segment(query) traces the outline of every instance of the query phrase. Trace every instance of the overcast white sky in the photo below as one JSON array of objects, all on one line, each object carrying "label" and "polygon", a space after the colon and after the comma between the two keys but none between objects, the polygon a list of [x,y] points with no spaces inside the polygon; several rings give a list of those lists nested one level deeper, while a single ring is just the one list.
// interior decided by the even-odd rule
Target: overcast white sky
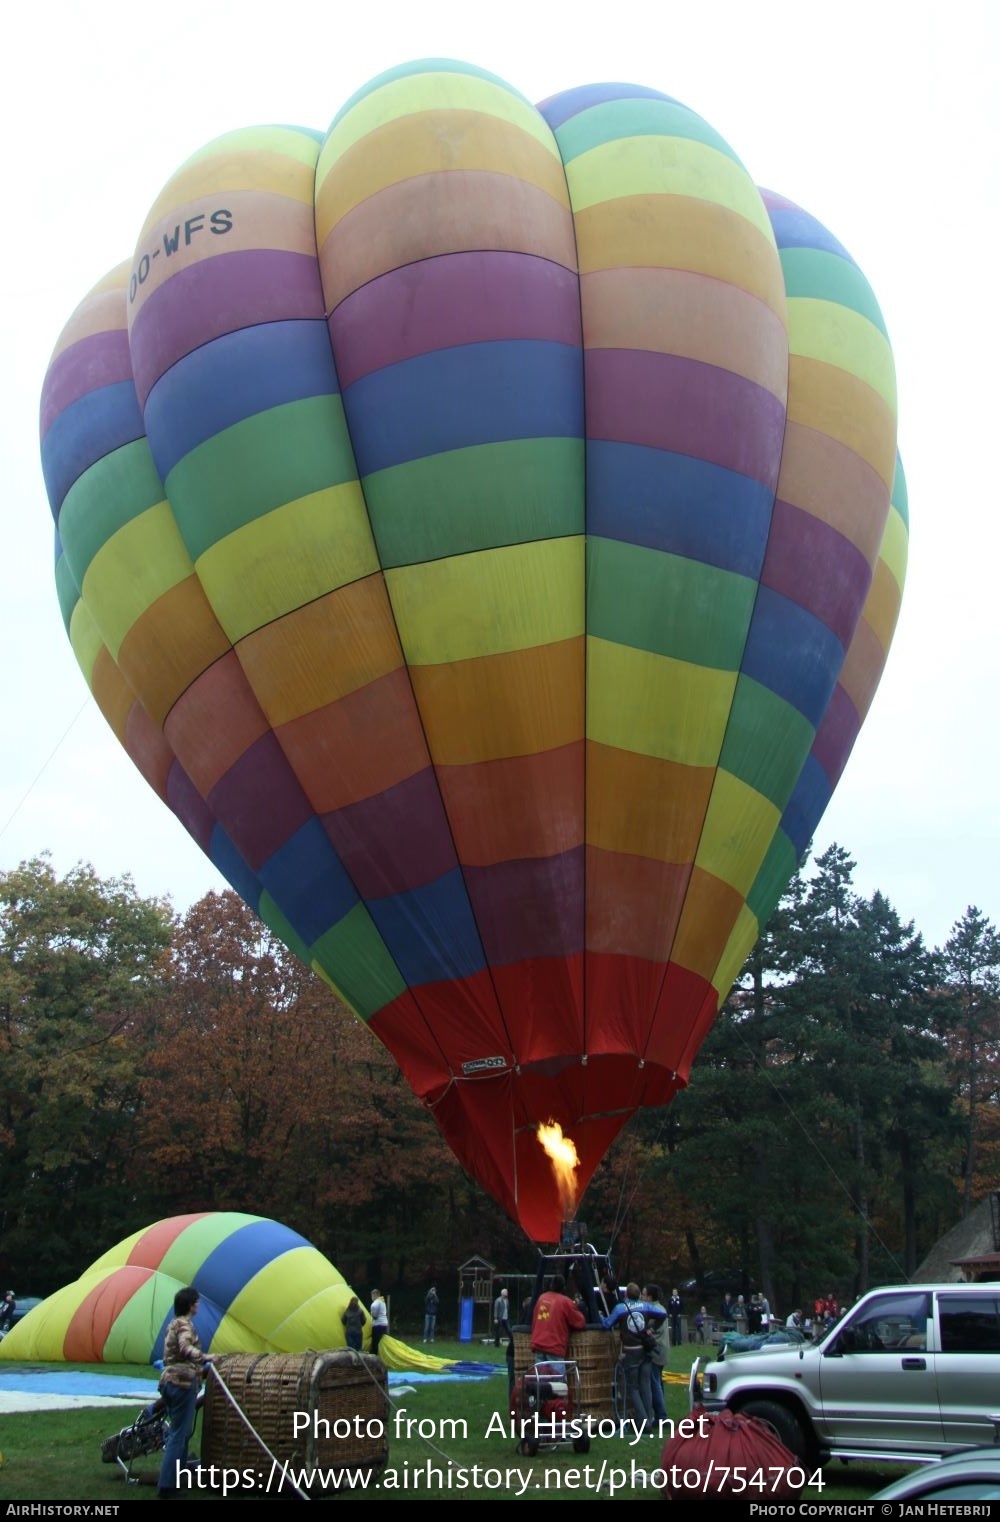
[{"label": "overcast white sky", "polygon": [[106,877],[130,873],[143,894],[169,895],[180,909],[224,881],[135,771],[90,699],[63,630],[52,577],[52,526],[37,453],[38,398],[51,349],[74,306],[109,268],[130,256],[146,211],[170,173],[195,149],[227,129],[278,121],[324,129],[349,95],[376,73],[412,58],[450,55],[495,71],[535,101],[583,82],[629,79],[678,97],[723,133],[758,183],[795,199],[829,227],[864,269],[882,306],[897,360],[901,447],[909,485],[912,553],[902,615],[883,684],[836,795],[816,834],[817,851],[836,840],[856,857],[861,891],[879,889],[937,945],[971,902],[1000,922],[997,691],[999,516],[995,462],[998,402],[997,208],[1000,203],[1000,3],[954,0],[952,4],[759,0],[755,4],[626,0],[602,4],[509,0],[497,7],[447,0],[372,5],[326,0],[173,0],[169,5],[56,0],[6,15],[0,138],[4,145],[0,368],[0,455],[4,474],[0,566],[0,871],[47,849],[60,873],[82,859]]}]

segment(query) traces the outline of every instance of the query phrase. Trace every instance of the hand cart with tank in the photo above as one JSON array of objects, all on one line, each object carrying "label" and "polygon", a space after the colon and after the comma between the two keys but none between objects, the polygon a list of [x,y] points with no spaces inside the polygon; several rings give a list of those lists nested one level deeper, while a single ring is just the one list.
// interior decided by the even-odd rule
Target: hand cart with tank
[{"label": "hand cart with tank", "polygon": [[571,1444],[575,1453],[588,1453],[591,1441],[587,1421],[581,1410],[581,1382],[578,1364],[571,1360],[536,1361],[516,1382],[512,1393],[511,1412],[519,1442],[519,1451],[526,1456],[534,1456],[543,1447],[550,1449]]},{"label": "hand cart with tank", "polygon": [[[101,1445],[101,1458],[103,1463],[116,1463],[123,1474],[127,1485],[140,1483],[138,1476],[132,1472],[136,1460],[162,1452],[169,1432],[169,1417],[163,1397],[158,1398],[144,1406],[133,1421],[105,1439]],[[202,1409],[205,1401],[205,1393],[202,1388],[197,1394],[196,1413]],[[198,1462],[192,1455],[190,1462],[193,1467]]]}]

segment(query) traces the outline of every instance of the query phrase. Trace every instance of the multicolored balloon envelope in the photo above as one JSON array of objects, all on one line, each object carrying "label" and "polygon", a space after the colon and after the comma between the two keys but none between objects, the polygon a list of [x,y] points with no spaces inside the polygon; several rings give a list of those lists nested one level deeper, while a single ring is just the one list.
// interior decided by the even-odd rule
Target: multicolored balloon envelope
[{"label": "multicolored balloon envelope", "polygon": [[346,1346],[341,1316],[353,1292],[333,1265],[303,1237],[271,1219],[224,1211],[164,1219],[126,1239],[99,1258],[78,1280],[37,1305],[0,1343],[0,1360],[140,1363],[160,1359],[177,1289],[194,1283],[201,1295],[195,1323],[203,1349],[214,1353],[293,1352]]},{"label": "multicolored balloon envelope", "polygon": [[874,694],[896,621],[906,554],[906,494],[896,455],[894,366],[881,315],[866,280],[839,242],[804,210],[755,186],[726,141],[688,108],[652,90],[618,83],[583,87],[534,106],[499,79],[465,64],[436,60],[401,66],[357,92],[324,133],[279,126],[233,132],[193,155],[156,199],[131,259],[97,286],[69,321],[50,364],[42,404],[42,464],[58,529],[57,579],[66,625],[93,694],[132,759],[219,869],[280,937],[333,985],[390,1049],[463,1163],[536,1239],[555,1239],[561,1207],[535,1128],[554,1119],[576,1142],[580,1188],[636,1107],[669,1102],[823,813]]}]

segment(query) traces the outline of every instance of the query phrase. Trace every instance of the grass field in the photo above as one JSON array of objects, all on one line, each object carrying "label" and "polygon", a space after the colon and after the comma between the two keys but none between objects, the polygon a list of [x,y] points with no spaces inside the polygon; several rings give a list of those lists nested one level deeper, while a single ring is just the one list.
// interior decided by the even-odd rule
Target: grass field
[{"label": "grass field", "polygon": [[[434,1350],[440,1357],[496,1362],[501,1370],[489,1380],[426,1385],[394,1398],[389,1416],[389,1458],[386,1470],[372,1477],[368,1490],[356,1490],[351,1499],[493,1499],[660,1500],[659,1489],[648,1479],[658,1468],[661,1446],[658,1440],[632,1437],[595,1437],[588,1455],[575,1454],[570,1445],[541,1450],[534,1459],[521,1456],[514,1438],[500,1429],[509,1422],[505,1355],[491,1346],[439,1342]],[[9,1414],[0,1417],[0,1502],[23,1500],[112,1502],[156,1499],[157,1458],[140,1459],[134,1469],[141,1483],[126,1485],[118,1465],[101,1463],[101,1442],[137,1415],[141,1402],[133,1407]],[[801,1498],[831,1500],[863,1499],[901,1472],[898,1465],[837,1465],[827,1466],[818,1485],[806,1487]],[[667,1415],[676,1422],[688,1415],[686,1383],[680,1379],[666,1386]],[[684,1346],[671,1351],[672,1373],[686,1377],[695,1350]],[[101,1364],[93,1371],[150,1378],[151,1369]],[[220,1489],[191,1492],[191,1500],[220,1500]],[[747,1500],[768,1500],[767,1493],[747,1492]],[[198,1451],[201,1433],[200,1417],[192,1447]]]}]

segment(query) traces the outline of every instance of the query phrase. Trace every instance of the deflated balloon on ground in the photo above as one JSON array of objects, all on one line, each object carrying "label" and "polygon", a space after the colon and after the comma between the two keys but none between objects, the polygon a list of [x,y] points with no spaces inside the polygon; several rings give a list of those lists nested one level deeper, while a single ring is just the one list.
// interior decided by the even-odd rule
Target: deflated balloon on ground
[{"label": "deflated balloon on ground", "polygon": [[353,1292],[337,1269],[307,1240],[275,1220],[234,1212],[204,1212],[158,1220],[107,1250],[75,1281],[44,1300],[0,1343],[0,1359],[15,1361],[147,1363],[162,1358],[164,1334],[174,1314],[174,1297],[179,1289],[195,1284],[200,1298],[195,1323],[204,1349],[213,1353],[289,1352],[347,1346],[341,1317]]}]

